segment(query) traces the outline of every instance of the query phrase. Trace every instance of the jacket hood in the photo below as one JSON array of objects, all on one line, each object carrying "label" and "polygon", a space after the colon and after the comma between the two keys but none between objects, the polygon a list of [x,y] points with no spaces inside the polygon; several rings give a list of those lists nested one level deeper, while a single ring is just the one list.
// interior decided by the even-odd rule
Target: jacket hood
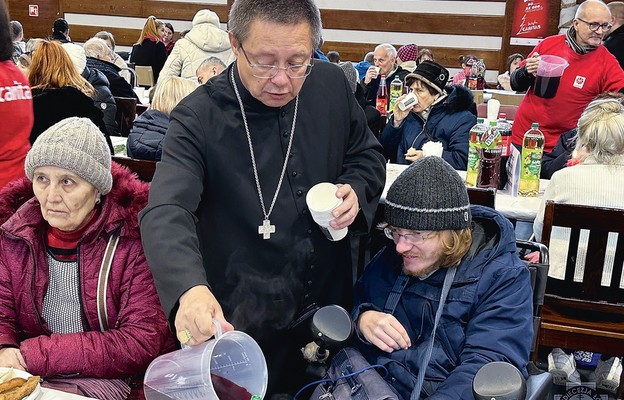
[{"label": "jacket hood", "polygon": [[209,10],[200,10],[193,19],[193,27],[182,40],[187,40],[204,51],[209,52],[221,52],[231,48],[227,31],[221,30],[219,18],[216,13]]},{"label": "jacket hood", "polygon": [[471,91],[465,87],[460,85],[450,85],[445,88],[445,90],[448,94],[447,98],[441,103],[445,105],[450,113],[454,113],[462,111],[469,111],[471,107],[474,102],[474,98]]},{"label": "jacket hood", "polygon": [[[102,209],[99,219],[94,223],[94,227],[102,225],[107,232],[112,231],[122,225],[121,236],[133,238],[140,238],[140,234],[138,222],[138,212],[147,206],[149,185],[139,180],[136,175],[127,168],[113,162],[111,168],[113,179],[113,186],[110,193],[103,197]],[[0,193],[0,229],[15,234],[30,226],[39,224],[42,220],[39,203],[34,196],[31,181],[27,178],[22,178],[9,183]],[[37,218],[31,217],[36,214]]]}]

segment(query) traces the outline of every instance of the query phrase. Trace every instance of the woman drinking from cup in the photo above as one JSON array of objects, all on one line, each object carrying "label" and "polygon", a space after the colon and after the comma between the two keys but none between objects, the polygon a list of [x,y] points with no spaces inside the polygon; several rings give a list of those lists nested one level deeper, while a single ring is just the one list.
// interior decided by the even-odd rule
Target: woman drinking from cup
[{"label": "woman drinking from cup", "polygon": [[441,157],[457,170],[466,170],[468,146],[468,132],[476,122],[476,116],[469,111],[474,102],[472,93],[467,88],[457,85],[446,86],[450,73],[441,65],[431,61],[424,61],[411,73],[406,76],[405,81],[407,87],[417,97],[417,102],[405,109],[401,109],[401,102],[406,96],[400,97],[393,111],[393,115],[381,134],[380,141],[384,148],[387,158],[394,159],[401,164],[408,164],[423,157],[422,145],[428,142],[441,142],[443,149]]},{"label": "woman drinking from cup", "polygon": [[53,387],[101,399],[126,399],[131,391],[132,377],[139,377],[155,357],[171,349],[173,343],[141,245],[137,214],[147,203],[148,185],[139,181],[130,171],[111,162],[111,157],[103,135],[89,119],[73,117],[58,122],[40,135],[27,155],[25,163],[26,178],[12,182],[0,194],[0,314],[0,367],[11,367],[44,377]]}]

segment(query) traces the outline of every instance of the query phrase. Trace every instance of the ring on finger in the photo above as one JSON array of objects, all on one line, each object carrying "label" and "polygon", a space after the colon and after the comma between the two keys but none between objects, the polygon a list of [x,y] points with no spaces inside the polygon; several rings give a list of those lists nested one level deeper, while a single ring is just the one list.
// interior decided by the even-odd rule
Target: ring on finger
[{"label": "ring on finger", "polygon": [[182,345],[184,345],[189,342],[192,337],[193,337],[190,331],[191,330],[185,329],[180,331],[179,331],[177,335],[179,340]]}]

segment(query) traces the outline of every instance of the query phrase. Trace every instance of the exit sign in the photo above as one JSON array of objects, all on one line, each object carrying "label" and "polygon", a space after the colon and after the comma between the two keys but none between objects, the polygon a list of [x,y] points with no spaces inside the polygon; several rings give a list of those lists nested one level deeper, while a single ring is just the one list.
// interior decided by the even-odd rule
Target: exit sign
[{"label": "exit sign", "polygon": [[29,5],[28,8],[29,12],[29,16],[34,17],[38,17],[39,15],[39,10],[38,5]]}]

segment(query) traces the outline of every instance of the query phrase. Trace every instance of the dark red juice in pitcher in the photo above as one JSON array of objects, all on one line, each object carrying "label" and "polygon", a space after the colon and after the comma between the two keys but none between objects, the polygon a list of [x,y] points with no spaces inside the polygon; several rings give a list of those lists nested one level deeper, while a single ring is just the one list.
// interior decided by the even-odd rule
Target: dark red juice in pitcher
[{"label": "dark red juice in pitcher", "polygon": [[244,388],[225,378],[211,373],[211,380],[215,391],[220,400],[249,400],[252,398],[252,394],[250,393]]},{"label": "dark red juice in pitcher", "polygon": [[534,87],[534,93],[538,96],[544,98],[553,98],[556,94],[561,78],[562,77],[549,77],[537,76]]}]

